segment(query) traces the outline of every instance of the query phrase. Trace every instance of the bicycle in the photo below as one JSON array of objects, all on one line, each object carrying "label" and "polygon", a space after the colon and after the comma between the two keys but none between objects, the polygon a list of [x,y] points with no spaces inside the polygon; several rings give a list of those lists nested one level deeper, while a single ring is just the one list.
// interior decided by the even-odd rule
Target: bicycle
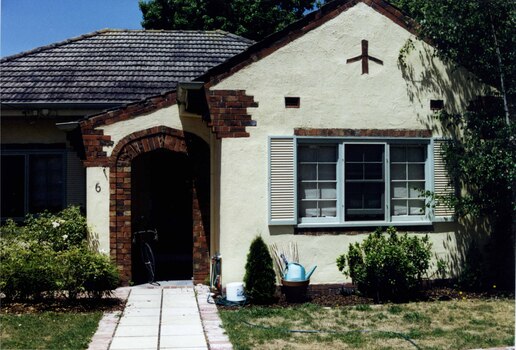
[{"label": "bicycle", "polygon": [[161,285],[155,281],[155,259],[154,254],[150,245],[148,242],[150,236],[154,242],[158,240],[158,234],[156,229],[152,230],[147,230],[135,231],[133,234],[133,244],[139,243],[141,258],[147,272],[148,279],[148,283],[155,285]]}]

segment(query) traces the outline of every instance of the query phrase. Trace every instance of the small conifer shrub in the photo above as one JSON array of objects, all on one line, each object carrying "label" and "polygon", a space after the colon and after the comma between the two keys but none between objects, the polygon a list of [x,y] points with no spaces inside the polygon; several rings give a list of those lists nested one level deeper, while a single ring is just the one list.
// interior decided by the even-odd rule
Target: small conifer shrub
[{"label": "small conifer shrub", "polygon": [[266,244],[260,236],[257,236],[251,243],[249,252],[247,256],[247,260],[245,268],[246,272],[244,277],[245,289],[248,297],[253,303],[260,304],[272,303],[276,289],[275,283],[276,279],[273,267],[273,261]]}]

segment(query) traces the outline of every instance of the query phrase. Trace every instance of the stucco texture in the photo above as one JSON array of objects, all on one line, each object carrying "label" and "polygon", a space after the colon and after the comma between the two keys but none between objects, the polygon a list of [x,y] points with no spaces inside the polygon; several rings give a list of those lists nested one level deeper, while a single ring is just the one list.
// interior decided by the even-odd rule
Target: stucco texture
[{"label": "stucco texture", "polygon": [[[446,65],[433,55],[433,49],[425,43],[417,40],[413,35],[366,5],[360,3],[267,56],[247,66],[213,86],[210,90],[243,89],[259,103],[259,107],[247,109],[258,126],[246,128],[251,137],[238,139],[222,139],[220,151],[220,208],[219,243],[223,261],[224,283],[242,280],[247,253],[251,241],[257,235],[262,235],[266,242],[283,244],[292,241],[298,243],[301,262],[308,267],[317,264],[318,268],[311,279],[311,283],[336,283],[345,281],[344,276],[337,270],[335,259],[347,250],[348,244],[363,240],[366,234],[346,234],[313,236],[293,234],[293,226],[268,226],[268,136],[293,136],[295,128],[397,129],[431,129],[436,137],[441,132],[431,116],[430,99],[442,99],[448,109],[455,110],[464,107],[467,101],[482,93],[487,88],[477,83],[465,70]],[[441,256],[453,254],[456,249],[456,231],[453,225],[436,225],[430,235],[435,253]],[[369,43],[369,55],[382,60],[384,65],[369,61],[369,74],[362,74],[361,62],[347,64],[346,60],[361,54],[361,42],[365,38]],[[284,108],[285,96],[300,96],[300,108]],[[408,53],[399,59],[401,48],[410,46]]]}]

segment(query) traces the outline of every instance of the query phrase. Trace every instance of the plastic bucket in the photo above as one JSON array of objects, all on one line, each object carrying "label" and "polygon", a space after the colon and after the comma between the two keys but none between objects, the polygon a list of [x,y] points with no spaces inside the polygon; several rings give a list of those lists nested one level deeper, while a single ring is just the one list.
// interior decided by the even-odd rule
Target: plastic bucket
[{"label": "plastic bucket", "polygon": [[226,298],[228,301],[237,302],[245,301],[244,286],[243,282],[234,282],[232,283],[228,283],[226,286]]}]

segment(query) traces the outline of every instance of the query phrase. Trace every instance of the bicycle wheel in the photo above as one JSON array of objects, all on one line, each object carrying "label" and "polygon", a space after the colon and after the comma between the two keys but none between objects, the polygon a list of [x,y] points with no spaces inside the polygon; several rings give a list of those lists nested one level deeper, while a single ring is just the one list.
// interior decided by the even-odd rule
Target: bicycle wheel
[{"label": "bicycle wheel", "polygon": [[149,244],[145,242],[142,246],[141,251],[142,256],[142,260],[146,268],[148,277],[148,281],[149,283],[153,283],[155,278],[155,260],[154,255],[151,248]]}]

